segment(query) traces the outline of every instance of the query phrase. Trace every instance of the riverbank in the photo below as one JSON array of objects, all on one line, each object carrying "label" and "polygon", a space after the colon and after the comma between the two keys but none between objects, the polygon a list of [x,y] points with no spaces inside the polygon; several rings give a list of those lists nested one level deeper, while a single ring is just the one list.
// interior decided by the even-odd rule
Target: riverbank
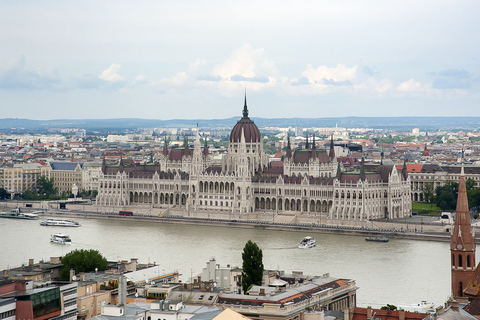
[{"label": "riverbank", "polygon": [[[111,219],[128,221],[135,220],[141,220],[162,223],[220,226],[243,228],[250,228],[312,232],[346,235],[363,236],[386,236],[390,238],[395,238],[430,241],[450,241],[450,233],[452,226],[442,224],[439,218],[415,216],[396,220],[350,221],[328,219],[327,214],[302,214],[266,212],[261,212],[241,215],[228,212],[197,212],[193,213],[183,210],[179,210],[174,207],[165,207],[137,206],[116,208],[108,207],[100,208],[92,204],[68,204],[68,209],[59,210],[55,202],[28,202],[30,210],[43,210],[42,215],[91,218],[107,220]],[[2,203],[4,208],[24,207],[28,204],[21,202],[7,201]],[[117,213],[122,210],[132,212],[133,216],[121,216]],[[480,236],[476,237],[480,240]]]},{"label": "riverbank", "polygon": [[240,228],[249,228],[275,230],[300,231],[343,235],[356,236],[376,236],[383,235],[392,238],[432,241],[450,241],[450,233],[437,233],[416,231],[414,226],[404,231],[393,228],[396,224],[392,221],[391,225],[392,229],[371,229],[360,227],[306,223],[299,224],[293,223],[279,223],[256,220],[228,220],[211,218],[189,217],[171,216],[167,215],[163,216],[136,215],[130,216],[121,216],[117,214],[109,213],[101,213],[81,211],[61,210],[63,211],[51,210],[42,213],[41,216],[69,217],[72,218],[78,217],[90,219],[115,220],[131,221],[133,220],[148,221],[158,223],[216,226]]}]

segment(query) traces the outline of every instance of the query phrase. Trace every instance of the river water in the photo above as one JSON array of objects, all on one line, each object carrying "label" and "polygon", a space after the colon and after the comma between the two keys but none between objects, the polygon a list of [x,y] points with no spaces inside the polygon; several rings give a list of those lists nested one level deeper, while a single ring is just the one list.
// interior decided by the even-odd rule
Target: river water
[{"label": "river water", "polygon": [[[154,262],[165,267],[178,270],[183,281],[199,274],[207,261],[213,257],[223,266],[229,265],[242,267],[241,253],[246,242],[250,239],[258,244],[263,251],[265,269],[284,270],[288,273],[292,271],[301,271],[309,275],[322,275],[328,272],[331,276],[356,280],[358,288],[356,305],[378,307],[390,303],[398,306],[416,304],[423,300],[440,305],[446,301],[450,293],[450,260],[449,243],[394,239],[387,243],[366,242],[363,237],[314,233],[310,233],[317,241],[317,246],[310,249],[298,249],[297,245],[306,234],[304,232],[233,228],[214,226],[200,226],[150,222],[91,219],[76,219],[83,225],[79,228],[51,227],[39,226],[39,220],[0,219],[0,269],[27,263],[29,258],[40,260],[63,255],[74,249],[97,249],[109,260],[127,260],[138,257],[140,263]],[[70,234],[73,243],[70,247],[49,243],[50,235],[58,232]]]}]

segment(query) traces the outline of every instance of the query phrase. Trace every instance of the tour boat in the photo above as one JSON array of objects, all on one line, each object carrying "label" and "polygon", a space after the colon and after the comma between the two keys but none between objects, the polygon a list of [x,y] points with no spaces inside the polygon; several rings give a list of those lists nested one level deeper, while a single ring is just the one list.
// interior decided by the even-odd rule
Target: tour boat
[{"label": "tour boat", "polygon": [[0,212],[0,217],[3,218],[22,219],[30,219],[28,220],[38,219],[38,213],[36,212],[29,213],[23,212],[21,212],[20,208],[15,208],[17,209],[13,209],[9,212]]},{"label": "tour boat", "polygon": [[373,236],[369,237],[366,237],[365,239],[366,241],[381,242],[389,242],[389,238],[385,236]]},{"label": "tour boat", "polygon": [[71,244],[71,240],[69,236],[65,234],[60,234],[60,233],[58,234],[53,234],[50,239],[51,242],[54,243],[63,244],[63,245],[67,244]]},{"label": "tour boat", "polygon": [[73,220],[61,219],[57,219],[47,218],[49,219],[40,222],[40,225],[45,226],[55,226],[74,227],[79,227],[80,225],[79,223]]},{"label": "tour boat", "polygon": [[309,236],[303,238],[298,247],[301,248],[310,248],[315,246],[316,244],[316,240],[313,238]]}]

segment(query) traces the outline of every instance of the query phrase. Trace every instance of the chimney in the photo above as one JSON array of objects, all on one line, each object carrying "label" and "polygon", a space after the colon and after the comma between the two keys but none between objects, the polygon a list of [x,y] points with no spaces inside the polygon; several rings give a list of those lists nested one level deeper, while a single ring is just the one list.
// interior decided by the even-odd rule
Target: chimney
[{"label": "chimney", "polygon": [[131,258],[132,269],[134,269],[131,271],[136,271],[137,269],[137,263],[138,259],[136,258]]},{"label": "chimney", "polygon": [[119,306],[123,308],[123,314],[125,314],[126,298],[127,293],[126,278],[124,275],[121,275],[119,280],[118,295]]},{"label": "chimney", "polygon": [[72,267],[72,269],[70,269],[69,278],[70,283],[72,281],[74,276],[75,276],[75,271]]},{"label": "chimney", "polygon": [[372,315],[372,311],[371,307],[367,307],[367,319],[371,319]]},{"label": "chimney", "polygon": [[406,311],[402,310],[397,311],[399,312],[399,320],[405,320],[405,312]]},{"label": "chimney", "polygon": [[33,266],[34,262],[34,259],[29,259],[29,266]]}]

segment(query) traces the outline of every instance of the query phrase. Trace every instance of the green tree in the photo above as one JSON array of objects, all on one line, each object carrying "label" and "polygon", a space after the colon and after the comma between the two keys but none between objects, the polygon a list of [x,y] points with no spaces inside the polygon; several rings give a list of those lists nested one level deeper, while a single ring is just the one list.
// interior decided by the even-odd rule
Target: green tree
[{"label": "green tree", "polygon": [[6,199],[7,195],[7,191],[3,188],[0,188],[0,199]]},{"label": "green tree", "polygon": [[456,207],[456,202],[458,191],[458,183],[454,182],[447,182],[444,186],[440,186],[436,188],[435,193],[436,193],[435,198],[435,202],[436,206],[437,206],[443,210],[454,210]]},{"label": "green tree", "polygon": [[382,310],[387,310],[396,311],[397,309],[398,308],[394,305],[388,304],[386,306],[382,306],[381,309]]},{"label": "green tree", "polygon": [[433,184],[430,182],[426,182],[428,183],[424,183],[422,187],[422,191],[424,195],[425,200],[427,203],[431,203],[431,200],[433,200],[432,195],[433,197]]},{"label": "green tree", "polygon": [[101,255],[98,250],[92,250],[94,249],[87,250],[81,249],[79,250],[77,249],[70,252],[63,257],[61,261],[64,264],[60,272],[60,279],[64,281],[68,281],[69,279],[71,269],[74,269],[76,273],[81,272],[88,272],[95,271],[96,267],[100,271],[104,271],[108,267],[108,263],[106,258]]},{"label": "green tree", "polygon": [[57,190],[54,186],[54,178],[48,178],[45,176],[40,176],[38,183],[39,193],[41,197],[46,199],[56,194]]},{"label": "green tree", "polygon": [[252,285],[262,285],[262,280],[264,268],[263,261],[263,255],[262,251],[255,242],[248,240],[244,247],[242,255],[243,264],[242,265],[242,288],[244,293],[247,293]]}]

